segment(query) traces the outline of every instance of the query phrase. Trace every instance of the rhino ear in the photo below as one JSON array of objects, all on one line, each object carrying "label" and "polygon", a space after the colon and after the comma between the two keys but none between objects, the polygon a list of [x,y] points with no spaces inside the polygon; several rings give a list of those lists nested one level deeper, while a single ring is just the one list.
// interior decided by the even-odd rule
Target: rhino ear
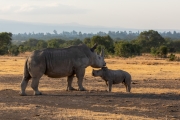
[{"label": "rhino ear", "polygon": [[93,47],[89,49],[93,52],[94,52],[95,48],[96,50],[97,44],[96,42]]}]

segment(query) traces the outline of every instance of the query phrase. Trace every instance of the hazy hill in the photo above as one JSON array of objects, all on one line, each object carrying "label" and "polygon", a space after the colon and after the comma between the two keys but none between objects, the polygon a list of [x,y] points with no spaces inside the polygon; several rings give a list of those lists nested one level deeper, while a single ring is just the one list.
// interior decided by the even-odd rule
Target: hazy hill
[{"label": "hazy hill", "polygon": [[[63,33],[61,32],[66,31],[70,32],[74,30],[78,32],[87,33],[96,33],[100,31],[108,33],[106,32],[111,31],[125,31],[130,32],[128,31],[136,32],[140,32],[146,30],[150,30],[148,29],[141,29],[135,28],[137,29],[127,28],[120,28],[114,27],[114,28],[99,26],[88,26],[75,23],[61,24],[53,24],[35,23],[24,22],[14,21],[0,19],[0,32],[12,32],[13,34],[22,33],[33,33],[31,32],[38,33],[53,33],[53,30],[55,30],[59,33]],[[152,30],[156,30],[160,32],[169,31],[174,32],[172,31],[180,32],[180,30],[164,29],[154,29]]]},{"label": "hazy hill", "polygon": [[[86,26],[74,23],[64,24],[48,24],[36,23],[32,23],[22,22],[14,21],[0,20],[0,32],[6,31],[8,32],[12,32],[14,34],[27,32],[27,33],[31,32],[30,33],[34,32],[37,33],[41,32],[45,33],[48,32],[52,33],[54,31],[52,30],[57,30],[58,33],[61,33],[63,31],[71,31],[76,30],[74,31],[80,32],[78,31],[89,33],[93,32],[94,33],[96,32],[103,31],[105,32],[110,30],[110,28],[100,27],[96,27]],[[116,30],[118,30],[117,27]]]},{"label": "hazy hill", "polygon": [[138,31],[138,29],[134,29],[116,28],[111,28],[99,26],[89,26],[81,25],[76,23],[62,24],[52,24],[34,23],[22,22],[14,21],[4,20],[0,19],[0,32],[4,32],[4,31],[8,32],[12,32],[13,34],[22,33],[33,33],[31,32],[37,33],[41,32],[45,33],[49,32],[52,33],[54,29],[55,30],[59,33],[66,31],[70,32],[74,30],[78,32],[89,33],[96,33],[100,31],[106,32],[111,31]]}]

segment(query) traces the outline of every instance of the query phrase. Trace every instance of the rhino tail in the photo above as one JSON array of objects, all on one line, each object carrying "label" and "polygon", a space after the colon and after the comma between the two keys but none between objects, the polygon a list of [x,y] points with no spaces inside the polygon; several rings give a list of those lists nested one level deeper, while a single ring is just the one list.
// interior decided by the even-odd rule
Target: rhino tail
[{"label": "rhino tail", "polygon": [[24,78],[30,79],[31,77],[30,73],[29,75],[28,64],[28,59],[26,59],[24,67]]}]

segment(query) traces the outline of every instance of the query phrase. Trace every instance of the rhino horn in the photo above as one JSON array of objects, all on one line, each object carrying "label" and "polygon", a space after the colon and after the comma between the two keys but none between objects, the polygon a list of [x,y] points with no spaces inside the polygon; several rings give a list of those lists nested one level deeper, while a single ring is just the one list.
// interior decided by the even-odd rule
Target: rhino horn
[{"label": "rhino horn", "polygon": [[101,49],[101,56],[104,57],[104,49]]},{"label": "rhino horn", "polygon": [[89,49],[93,52],[94,52],[95,48],[96,50],[97,44],[96,42],[93,47]]}]

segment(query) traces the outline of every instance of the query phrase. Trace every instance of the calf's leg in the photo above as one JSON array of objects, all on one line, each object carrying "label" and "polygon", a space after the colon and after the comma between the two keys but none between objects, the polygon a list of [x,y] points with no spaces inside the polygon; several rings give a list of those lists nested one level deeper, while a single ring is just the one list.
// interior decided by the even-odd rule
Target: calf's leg
[{"label": "calf's leg", "polygon": [[110,79],[108,82],[109,92],[111,92],[112,88],[112,83],[113,83]]},{"label": "calf's leg", "polygon": [[131,84],[130,82],[127,86],[127,87],[126,91],[129,92],[131,91]]},{"label": "calf's leg", "polygon": [[126,88],[126,92],[130,92],[131,90],[131,81],[130,80],[126,80],[122,83],[124,84]]}]

